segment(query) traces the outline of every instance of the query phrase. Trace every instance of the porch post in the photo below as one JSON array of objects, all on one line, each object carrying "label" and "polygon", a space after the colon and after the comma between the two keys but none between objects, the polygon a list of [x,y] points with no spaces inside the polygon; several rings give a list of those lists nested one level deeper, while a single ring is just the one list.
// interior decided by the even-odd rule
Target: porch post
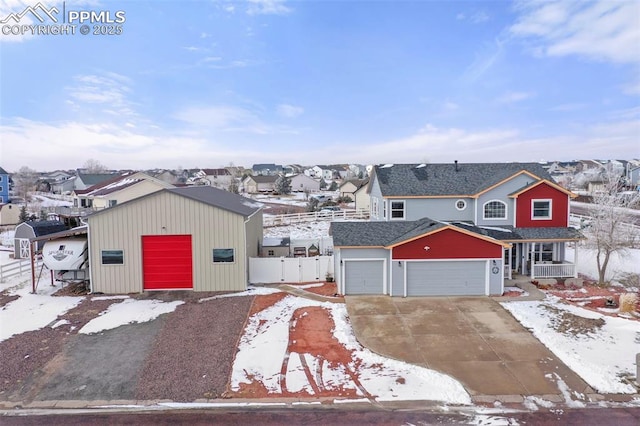
[{"label": "porch post", "polygon": [[574,268],[574,278],[578,278],[577,264],[578,262],[578,242],[577,240],[574,244]]},{"label": "porch post", "polygon": [[507,258],[508,268],[508,279],[512,279],[512,264],[511,266],[512,259],[512,247],[514,246],[512,246],[508,248]]},{"label": "porch post", "polygon": [[530,275],[532,280],[535,279],[535,272],[534,268],[535,262],[535,243],[528,243],[529,248],[530,266]]}]

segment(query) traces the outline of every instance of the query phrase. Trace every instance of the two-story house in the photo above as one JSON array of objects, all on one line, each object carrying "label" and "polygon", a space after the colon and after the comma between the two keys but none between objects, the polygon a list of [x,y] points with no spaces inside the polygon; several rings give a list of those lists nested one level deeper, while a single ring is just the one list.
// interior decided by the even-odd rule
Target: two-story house
[{"label": "two-story house", "polygon": [[337,281],[343,294],[387,294],[397,296],[440,295],[490,295],[503,293],[504,279],[514,272],[535,277],[577,277],[575,265],[565,260],[565,245],[581,239],[579,232],[569,226],[569,203],[574,194],[554,183],[546,170],[538,163],[482,163],[456,164],[404,164],[375,166],[368,187],[371,217],[369,222],[333,222],[331,230],[334,240]]},{"label": "two-story house", "polygon": [[0,166],[0,204],[10,203],[9,192],[9,173]]}]

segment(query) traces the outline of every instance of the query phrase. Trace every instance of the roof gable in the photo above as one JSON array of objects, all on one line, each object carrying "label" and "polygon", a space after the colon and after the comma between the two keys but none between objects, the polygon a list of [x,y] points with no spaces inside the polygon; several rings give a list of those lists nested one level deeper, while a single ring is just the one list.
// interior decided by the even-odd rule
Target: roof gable
[{"label": "roof gable", "polygon": [[541,185],[546,185],[573,198],[577,197],[577,195],[566,189],[556,184],[545,179],[543,179],[531,185],[527,185],[515,192],[509,195],[509,196],[516,199],[520,195],[537,187]]},{"label": "roof gable", "polygon": [[477,233],[469,229],[464,229],[452,224],[441,222],[428,218],[424,218],[416,221],[390,222],[381,221],[367,222],[331,222],[331,232],[334,242],[334,246],[341,247],[382,247],[389,249],[447,229],[506,247],[510,245],[485,234]]}]

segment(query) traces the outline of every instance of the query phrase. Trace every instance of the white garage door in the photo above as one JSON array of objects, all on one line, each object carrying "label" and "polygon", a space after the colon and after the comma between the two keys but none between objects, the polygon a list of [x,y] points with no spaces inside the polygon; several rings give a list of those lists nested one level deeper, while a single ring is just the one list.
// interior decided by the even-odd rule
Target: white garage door
[{"label": "white garage door", "polygon": [[384,261],[380,260],[372,260],[368,261],[345,261],[345,294],[350,295],[384,294]]},{"label": "white garage door", "polygon": [[486,261],[436,261],[418,262],[407,262],[407,296],[443,296],[486,295]]}]

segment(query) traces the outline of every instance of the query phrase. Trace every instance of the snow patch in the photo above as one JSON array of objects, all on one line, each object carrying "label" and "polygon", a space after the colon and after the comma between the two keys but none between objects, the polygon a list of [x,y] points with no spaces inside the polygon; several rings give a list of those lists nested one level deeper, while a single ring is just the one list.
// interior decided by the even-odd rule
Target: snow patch
[{"label": "snow patch", "polygon": [[154,300],[145,300],[127,299],[120,303],[111,305],[96,318],[90,321],[78,331],[82,334],[92,334],[116,328],[125,324],[147,322],[153,320],[162,314],[172,312],[180,305],[185,303],[183,301],[165,302]]}]

